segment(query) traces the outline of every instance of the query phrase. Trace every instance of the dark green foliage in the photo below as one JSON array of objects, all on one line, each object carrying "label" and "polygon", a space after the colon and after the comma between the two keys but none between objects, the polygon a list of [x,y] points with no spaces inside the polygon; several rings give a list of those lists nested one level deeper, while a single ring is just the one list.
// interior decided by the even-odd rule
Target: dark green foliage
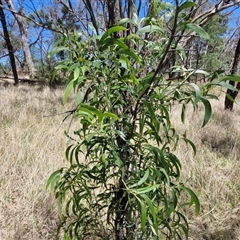
[{"label": "dark green foliage", "polygon": [[[171,124],[171,106],[178,104],[182,109],[182,121],[184,121],[186,105],[191,103],[195,109],[201,101],[205,109],[203,127],[211,117],[211,106],[207,98],[212,96],[207,93],[215,85],[224,85],[222,81],[213,81],[200,87],[195,84],[189,82],[190,76],[204,71],[189,69],[179,66],[165,65],[172,50],[175,50],[176,43],[172,35],[181,32],[185,27],[189,31],[193,31],[208,39],[206,32],[197,25],[185,23],[180,19],[178,24],[178,14],[186,8],[191,7],[193,3],[181,6],[177,9],[175,19],[171,17],[169,24],[175,25],[172,34],[160,27],[160,20],[157,24],[144,25],[136,18],[122,20],[119,24],[123,25],[131,23],[135,30],[134,34],[129,34],[124,26],[116,26],[109,29],[100,36],[95,36],[91,38],[76,34],[70,35],[59,41],[53,52],[66,51],[69,57],[57,65],[55,75],[60,68],[70,74],[64,97],[65,103],[73,89],[77,94],[77,106],[74,112],[75,117],[79,118],[80,124],[72,138],[76,139],[66,150],[66,157],[70,164],[69,168],[59,170],[52,174],[47,184],[52,190],[58,200],[61,213],[65,239],[114,239],[118,240],[129,239],[181,239],[188,236],[189,227],[186,217],[180,212],[183,206],[194,204],[196,214],[200,213],[200,203],[194,192],[179,181],[181,170],[181,163],[174,151],[180,140],[184,141],[196,151],[194,144],[184,135],[179,135]],[[169,80],[166,73],[173,70],[181,73],[182,77],[175,81]],[[181,202],[180,197],[183,193],[188,194],[189,198],[186,202]],[[184,56],[184,50],[180,45],[176,53]]]}]

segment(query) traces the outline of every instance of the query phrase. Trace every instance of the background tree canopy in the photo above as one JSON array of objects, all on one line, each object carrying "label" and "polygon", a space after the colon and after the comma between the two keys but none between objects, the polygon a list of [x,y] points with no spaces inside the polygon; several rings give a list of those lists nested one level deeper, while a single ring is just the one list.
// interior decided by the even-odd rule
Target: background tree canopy
[{"label": "background tree canopy", "polygon": [[[48,82],[51,78],[51,73],[56,62],[64,57],[64,51],[60,52],[50,60],[49,53],[53,49],[54,45],[61,37],[74,31],[80,32],[87,36],[93,36],[95,33],[100,34],[110,27],[116,24],[120,19],[127,18],[132,19],[133,15],[141,18],[147,16],[154,18],[164,28],[171,27],[166,25],[168,18],[165,13],[171,12],[171,6],[175,5],[174,1],[139,0],[133,1],[112,1],[101,0],[91,1],[87,0],[79,1],[66,0],[56,1],[52,0],[46,1],[40,0],[34,1],[30,0],[20,1],[1,1],[0,5],[3,10],[6,21],[7,28],[13,47],[13,53],[16,64],[17,72],[24,72],[31,75],[36,79]],[[236,44],[239,37],[239,28],[237,27],[238,1],[208,1],[200,0],[195,2],[197,6],[190,8],[186,8],[181,16],[190,23],[197,24],[205,29],[211,37],[211,41],[204,41],[199,39],[194,33],[187,37],[181,36],[181,41],[184,46],[192,48],[186,53],[188,57],[183,64],[187,67],[200,67],[206,71],[211,70],[223,69],[230,72]],[[5,43],[6,39],[2,30],[0,45],[1,43],[1,72],[10,72],[11,64],[7,47]],[[55,81],[65,81],[63,77]],[[191,5],[192,1],[186,1]],[[158,9],[164,5],[160,11]]]}]

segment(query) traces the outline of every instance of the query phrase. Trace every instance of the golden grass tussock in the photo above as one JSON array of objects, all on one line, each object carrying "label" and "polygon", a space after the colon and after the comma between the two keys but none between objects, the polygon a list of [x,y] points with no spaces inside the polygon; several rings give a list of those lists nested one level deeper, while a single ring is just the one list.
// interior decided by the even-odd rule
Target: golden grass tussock
[{"label": "golden grass tussock", "polygon": [[63,115],[50,117],[44,117],[42,116],[60,112],[70,109],[69,105],[63,106],[62,101],[63,90],[50,91],[48,87],[40,91],[27,87],[11,87],[4,89],[0,89],[0,95],[1,99],[0,106],[0,156],[1,160],[0,171],[0,239],[3,240],[26,240],[54,239],[58,221],[55,200],[45,189],[47,179],[51,173],[59,167],[66,166],[67,162],[64,161],[64,152],[67,140],[63,132],[67,127],[66,124],[59,128],[62,123]]},{"label": "golden grass tussock", "polygon": [[[48,117],[44,116],[72,109],[74,105],[74,100],[69,104],[62,105],[63,90],[59,89],[51,91],[47,86],[40,89],[36,87],[21,86],[4,88],[0,89],[0,156],[1,160],[0,171],[0,240],[37,240],[56,239],[57,224],[59,222],[56,203],[53,196],[45,188],[47,179],[52,172],[68,164],[64,157],[64,153],[68,140],[64,133],[68,128],[70,120],[62,121],[65,115],[59,115]],[[186,130],[188,137],[197,145],[197,153],[195,157],[190,147],[181,142],[175,153],[180,159],[182,164],[182,180],[197,193],[201,202],[201,214],[196,218],[194,214],[194,207],[184,210],[189,220],[191,229],[189,239],[196,240],[235,240],[240,239],[240,122],[240,106],[236,104],[233,112],[223,111],[223,95],[219,101],[212,101],[213,115],[207,127],[201,128],[204,113],[204,109],[200,106],[196,113],[189,108],[187,112],[186,123],[182,124],[180,120],[181,107],[175,106],[172,112],[173,125],[182,133]]]},{"label": "golden grass tussock", "polygon": [[181,109],[174,109],[173,114],[174,124],[177,129],[182,132],[187,131],[187,136],[196,144],[197,152],[195,157],[190,147],[183,143],[179,145],[176,153],[180,159],[182,164],[182,178],[184,182],[194,190],[200,199],[201,207],[201,214],[196,218],[194,214],[194,209],[187,209],[186,213],[190,222],[191,229],[189,239],[194,240],[240,240],[240,203],[239,199],[240,193],[240,122],[239,118],[240,112],[240,106],[235,103],[234,112],[224,111],[224,95],[222,95],[219,101],[211,101],[213,112],[211,120],[204,128],[201,128],[204,115],[204,109],[201,105],[195,113],[189,107],[185,124],[182,124],[179,116]]}]

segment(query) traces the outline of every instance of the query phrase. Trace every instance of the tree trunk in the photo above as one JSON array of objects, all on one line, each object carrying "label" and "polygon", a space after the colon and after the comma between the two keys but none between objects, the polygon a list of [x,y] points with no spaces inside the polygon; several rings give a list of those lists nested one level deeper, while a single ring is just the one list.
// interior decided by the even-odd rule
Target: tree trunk
[{"label": "tree trunk", "polygon": [[0,16],[3,29],[4,35],[4,36],[8,50],[9,54],[10,61],[14,78],[15,85],[18,85],[19,79],[18,80],[18,75],[16,66],[14,54],[14,50],[10,40],[9,33],[8,33],[6,21],[4,12],[2,7],[1,6],[3,5],[2,0],[0,0]]},{"label": "tree trunk", "polygon": [[83,0],[83,2],[88,11],[88,12],[90,16],[91,21],[96,31],[97,35],[99,35],[98,27],[96,18],[95,17],[94,11],[92,7],[91,2],[90,0]]},{"label": "tree trunk", "polygon": [[[118,122],[116,127],[119,131],[123,132],[125,136],[125,141],[119,135],[116,139],[118,146],[119,151],[119,155],[124,166],[124,170],[121,177],[118,180],[118,189],[115,195],[114,201],[118,204],[118,209],[116,209],[115,214],[114,224],[115,240],[126,240],[128,236],[129,228],[128,223],[126,219],[127,197],[124,189],[125,189],[124,183],[128,182],[129,178],[129,173],[130,161],[129,163],[130,155],[129,156],[130,150],[128,140],[129,134],[126,129],[126,125],[122,122]],[[124,16],[122,10],[123,10],[122,5],[122,1],[118,0],[107,0],[108,20],[107,29],[117,25],[120,19]],[[127,107],[131,103],[127,97],[127,92],[122,93],[122,97],[124,100]],[[118,38],[120,37],[119,33],[113,33],[114,38]],[[121,69],[121,75],[124,75],[124,69]],[[131,7],[130,3],[127,7]],[[126,12],[129,14],[130,10]]]},{"label": "tree trunk", "polygon": [[119,0],[108,0],[107,3],[107,5],[109,17],[108,27],[106,28],[110,28],[116,25],[120,19],[122,14],[120,11],[121,8],[122,10],[121,3]]},{"label": "tree trunk", "polygon": [[[225,109],[232,110],[233,110],[233,107],[234,101],[231,101],[236,99],[238,92],[239,91],[233,91],[228,89],[225,98]],[[231,71],[231,74],[236,74],[238,71],[238,66],[240,58],[240,38],[239,38],[235,52],[234,59]],[[238,90],[240,90],[240,83],[237,83],[236,88]],[[228,82],[233,86],[235,86],[235,82],[233,81]],[[228,96],[229,95],[232,99],[229,99]]]},{"label": "tree trunk", "polygon": [[19,14],[16,13],[12,0],[6,0],[6,2],[13,15],[16,20],[18,24],[21,35],[21,41],[23,49],[25,59],[29,72],[30,76],[32,77],[34,76],[36,71],[34,65],[30,50],[28,42],[27,29],[27,27],[24,22],[24,18],[20,15],[24,15],[23,10],[21,9],[19,10]]}]

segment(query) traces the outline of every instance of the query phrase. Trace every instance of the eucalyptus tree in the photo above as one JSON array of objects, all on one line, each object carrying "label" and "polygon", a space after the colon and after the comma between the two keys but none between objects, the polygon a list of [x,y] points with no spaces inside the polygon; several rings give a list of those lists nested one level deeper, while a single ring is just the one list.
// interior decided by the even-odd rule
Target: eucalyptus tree
[{"label": "eucalyptus tree", "polygon": [[[111,0],[98,0],[94,1],[84,0],[77,1],[67,0],[53,0],[46,2],[42,0],[34,1],[33,0],[12,2],[12,0],[5,0],[1,6],[5,9],[12,13],[17,22],[21,36],[22,46],[26,60],[27,66],[32,74],[35,70],[34,61],[39,62],[39,59],[31,59],[36,57],[37,52],[41,53],[42,63],[47,62],[47,52],[41,52],[40,45],[48,48],[52,48],[52,40],[56,41],[64,34],[74,30],[81,32],[86,31],[88,35],[99,34],[115,24],[120,19],[127,18],[132,18],[133,10],[139,16],[147,15],[151,10],[151,6],[164,4],[164,1],[148,0],[138,0],[134,1],[122,0],[115,1]],[[210,1],[200,0],[196,1],[197,7],[186,9],[184,18],[193,24],[196,23],[203,27],[215,14],[234,6],[238,6],[239,0],[235,1]],[[180,40],[181,45],[187,48],[192,45],[193,41],[196,37],[193,33],[186,38],[183,33]],[[33,37],[33,25],[39,34]],[[46,32],[49,39],[46,41]],[[161,12],[154,14],[160,16]],[[32,52],[28,49],[35,49]],[[171,2],[170,0],[167,4]]]},{"label": "eucalyptus tree", "polygon": [[[233,110],[233,105],[236,98],[240,89],[240,78],[239,81],[236,85],[235,80],[230,78],[230,84],[235,87],[237,88],[235,89],[228,89],[225,98],[225,109],[232,110]],[[240,55],[240,37],[239,39],[235,50],[234,59],[231,70],[231,74],[234,75],[239,73],[239,69]],[[234,76],[233,78],[235,78]]]},{"label": "eucalyptus tree", "polygon": [[14,78],[15,85],[17,85],[19,80],[18,79],[18,75],[16,65],[14,54],[14,49],[10,39],[9,32],[8,32],[6,20],[4,11],[2,5],[2,0],[0,0],[0,17],[3,29],[4,38],[6,43],[10,60],[13,74]]},{"label": "eucalyptus tree", "polygon": [[5,0],[11,12],[16,20],[19,27],[20,34],[21,38],[21,41],[25,59],[27,66],[26,66],[29,72],[30,76],[34,76],[35,72],[36,72],[32,57],[29,46],[28,39],[27,27],[24,16],[25,15],[24,10],[23,8],[15,9],[14,5],[12,0]]}]

